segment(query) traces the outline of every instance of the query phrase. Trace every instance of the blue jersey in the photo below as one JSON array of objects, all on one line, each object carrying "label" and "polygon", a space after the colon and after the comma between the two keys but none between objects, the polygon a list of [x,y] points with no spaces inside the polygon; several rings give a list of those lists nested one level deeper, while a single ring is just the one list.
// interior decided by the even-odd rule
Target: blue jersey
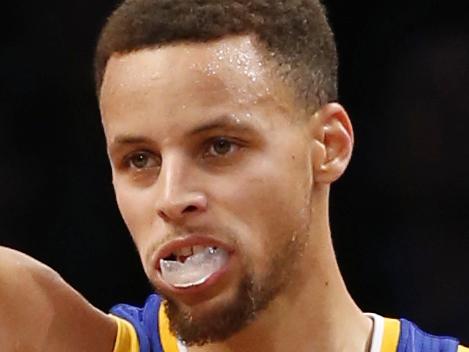
[{"label": "blue jersey", "polygon": [[185,352],[183,347],[171,333],[169,327],[169,322],[164,311],[162,300],[159,295],[151,295],[146,301],[145,305],[141,308],[136,307],[124,304],[117,305],[111,309],[111,315],[117,317],[118,327],[118,332],[114,352]]},{"label": "blue jersey", "polygon": [[[118,332],[115,345],[114,352],[185,352],[186,348],[170,333],[169,322],[165,314],[161,298],[156,295],[151,295],[147,300],[143,308],[122,304],[116,306],[111,309],[111,315],[116,319],[118,326]],[[405,319],[390,319],[372,315],[374,320],[374,328],[371,351],[374,352],[469,352],[469,348],[461,346],[456,338],[436,336],[421,331],[416,325]]]}]

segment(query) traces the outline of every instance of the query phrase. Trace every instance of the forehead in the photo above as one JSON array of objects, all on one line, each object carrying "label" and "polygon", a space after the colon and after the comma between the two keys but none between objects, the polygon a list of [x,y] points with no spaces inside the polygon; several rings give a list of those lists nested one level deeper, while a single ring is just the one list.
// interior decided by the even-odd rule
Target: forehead
[{"label": "forehead", "polygon": [[110,58],[106,70],[101,91],[100,103],[105,129],[110,115],[113,119],[130,113],[135,117],[147,115],[150,108],[155,116],[170,118],[187,108],[207,112],[211,109],[241,110],[267,104],[279,108],[291,107],[293,98],[286,86],[272,75],[271,65],[266,60],[252,37],[246,35],[229,37],[206,43],[179,43],[158,48],[151,48],[124,54],[115,54]]}]

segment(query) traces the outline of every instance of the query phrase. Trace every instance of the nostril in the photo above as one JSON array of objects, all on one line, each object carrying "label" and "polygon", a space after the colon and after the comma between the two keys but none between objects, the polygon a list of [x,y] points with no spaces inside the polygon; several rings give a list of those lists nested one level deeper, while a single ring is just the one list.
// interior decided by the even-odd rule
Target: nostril
[{"label": "nostril", "polygon": [[186,216],[190,216],[198,214],[204,212],[207,208],[207,201],[205,196],[196,194],[195,196],[191,194],[190,198],[170,199],[164,199],[161,203],[156,205],[156,210],[159,217],[165,222],[179,221]]},{"label": "nostril", "polygon": [[196,211],[197,209],[197,207],[193,205],[189,205],[191,206],[186,207],[183,212],[183,213],[192,212]]}]

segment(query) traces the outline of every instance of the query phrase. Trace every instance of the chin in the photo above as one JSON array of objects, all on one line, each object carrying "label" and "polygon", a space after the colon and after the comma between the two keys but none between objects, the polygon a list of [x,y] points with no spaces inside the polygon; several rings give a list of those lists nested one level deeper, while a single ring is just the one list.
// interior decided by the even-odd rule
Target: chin
[{"label": "chin", "polygon": [[225,341],[246,327],[255,320],[259,312],[265,309],[276,296],[279,291],[266,289],[260,290],[255,289],[252,280],[245,278],[236,289],[222,293],[208,300],[192,305],[188,305],[175,300],[170,297],[166,297],[165,304],[166,313],[169,319],[172,333],[189,346],[194,345],[203,345],[209,343]]}]

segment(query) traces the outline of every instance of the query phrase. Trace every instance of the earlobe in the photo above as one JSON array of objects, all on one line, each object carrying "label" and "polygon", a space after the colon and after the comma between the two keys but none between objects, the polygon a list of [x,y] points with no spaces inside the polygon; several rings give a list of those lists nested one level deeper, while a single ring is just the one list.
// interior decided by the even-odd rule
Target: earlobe
[{"label": "earlobe", "polygon": [[336,103],[332,103],[324,106],[315,114],[317,132],[314,143],[315,143],[313,154],[314,164],[314,177],[315,183],[320,183],[329,184],[337,180],[344,172],[350,160],[352,153],[354,141],[354,136],[351,123],[347,113],[341,105]]}]

